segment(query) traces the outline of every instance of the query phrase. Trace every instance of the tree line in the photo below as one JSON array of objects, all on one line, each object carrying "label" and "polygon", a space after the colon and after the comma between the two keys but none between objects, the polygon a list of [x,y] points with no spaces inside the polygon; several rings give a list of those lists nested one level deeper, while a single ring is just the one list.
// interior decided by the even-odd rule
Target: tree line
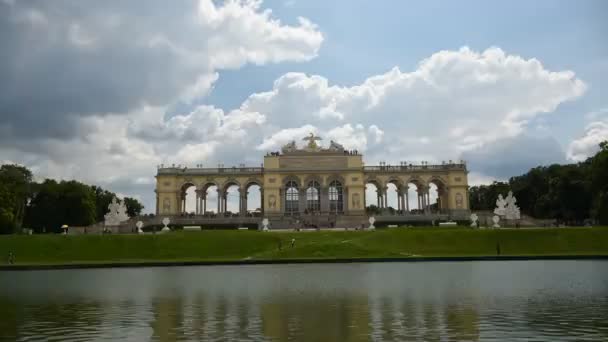
[{"label": "tree line", "polygon": [[585,220],[590,219],[600,224],[608,224],[608,141],[600,142],[600,150],[593,156],[584,161],[575,164],[542,166],[533,168],[523,175],[512,177],[506,182],[495,182],[489,185],[474,186],[469,189],[470,210],[493,210],[496,206],[496,200],[499,193],[505,195],[509,190],[513,191],[521,210],[525,214],[536,218],[549,219],[554,219],[560,222],[570,224],[582,224]]},{"label": "tree line", "polygon": [[[58,181],[51,179],[46,179],[40,183],[35,182],[31,171],[25,167],[13,164],[0,165],[0,234],[6,234],[18,232],[23,228],[30,228],[39,233],[44,232],[59,232],[62,225],[75,226],[84,226],[103,221],[109,204],[116,194],[97,186],[90,186],[74,180],[66,181]],[[144,207],[139,201],[133,198],[125,197],[124,199],[129,217],[138,216]]]}]

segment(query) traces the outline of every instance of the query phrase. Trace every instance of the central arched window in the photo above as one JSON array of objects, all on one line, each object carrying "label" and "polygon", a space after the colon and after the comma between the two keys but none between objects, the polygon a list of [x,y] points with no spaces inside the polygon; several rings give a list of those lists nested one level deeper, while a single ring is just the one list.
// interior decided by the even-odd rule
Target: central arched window
[{"label": "central arched window", "polygon": [[285,195],[285,213],[290,214],[297,213],[299,204],[299,194],[298,190],[297,183],[293,181],[287,181],[285,188],[286,188]]},{"label": "central arched window", "polygon": [[339,213],[343,212],[343,193],[342,184],[338,181],[332,181],[329,186],[328,192],[330,212],[335,213]]},{"label": "central arched window", "polygon": [[306,207],[309,212],[316,212],[320,211],[320,184],[316,181],[310,181],[306,191],[307,207]]}]

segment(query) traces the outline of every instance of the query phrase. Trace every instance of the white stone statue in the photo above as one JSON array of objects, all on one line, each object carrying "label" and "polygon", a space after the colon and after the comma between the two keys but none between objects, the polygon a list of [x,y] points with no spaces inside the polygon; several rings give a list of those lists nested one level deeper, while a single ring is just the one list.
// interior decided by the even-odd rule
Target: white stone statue
[{"label": "white stone statue", "polygon": [[494,210],[494,214],[500,216],[504,216],[505,214],[505,208],[507,204],[501,193],[500,195],[499,193],[498,198],[496,201],[496,209]]},{"label": "white stone statue", "polygon": [[375,217],[371,216],[368,221],[369,221],[369,225],[368,229],[372,230],[376,229],[375,228],[374,224],[376,220],[375,221]]},{"label": "white stone statue", "polygon": [[470,216],[471,224],[470,226],[474,228],[478,227],[477,226],[478,216],[476,213],[472,213]]},{"label": "white stone statue", "polygon": [[163,218],[162,223],[164,226],[161,230],[161,232],[169,232],[170,230],[171,229],[167,226],[170,224],[170,219],[168,217],[164,217],[166,218]]},{"label": "white stone statue", "polygon": [[266,218],[265,217],[262,221],[262,231],[267,231],[269,230],[268,226],[269,224],[269,220]]},{"label": "white stone statue", "polygon": [[115,196],[111,202],[108,206],[108,213],[104,217],[105,221],[104,222],[105,226],[116,226],[129,219],[126,211],[127,211],[126,205],[124,201],[119,202]]},{"label": "white stone statue", "polygon": [[318,151],[321,149],[320,148],[316,143],[316,141],[322,140],[320,137],[316,136],[311,132],[309,136],[302,139],[302,140],[307,141],[308,141],[306,148],[307,151]]},{"label": "white stone statue", "polygon": [[506,199],[505,218],[508,220],[519,220],[520,218],[520,209],[516,204],[516,199],[513,195],[512,191],[509,191]]},{"label": "white stone statue", "polygon": [[297,151],[297,147],[294,139],[292,141],[283,146],[281,150],[283,153],[287,153]]},{"label": "white stone statue", "polygon": [[143,230],[142,229],[142,228],[144,224],[142,221],[138,221],[136,222],[137,232],[139,234],[144,234]]},{"label": "white stone statue", "polygon": [[344,151],[344,147],[340,144],[332,140],[330,140],[330,145],[328,149],[330,151]]},{"label": "white stone statue", "polygon": [[492,219],[494,223],[493,228],[500,228],[499,222],[500,220],[500,216],[496,215],[494,215]]}]

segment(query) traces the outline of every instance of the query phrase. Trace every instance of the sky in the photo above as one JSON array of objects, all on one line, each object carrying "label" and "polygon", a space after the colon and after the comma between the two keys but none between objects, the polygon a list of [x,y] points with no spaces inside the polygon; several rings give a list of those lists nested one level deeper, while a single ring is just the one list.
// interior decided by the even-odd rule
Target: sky
[{"label": "sky", "polygon": [[129,1],[58,0],[54,1],[0,0],[0,163],[19,163],[31,169],[37,178],[74,179],[142,200],[146,212],[154,212],[154,178],[158,164],[259,166],[266,152],[279,150],[283,144],[313,132],[322,136],[324,145],[332,139],[363,153],[366,164],[454,160],[467,160],[470,184],[482,184],[519,175],[533,166],[581,161],[597,152],[599,142],[608,139],[608,1],[566,1],[338,1],[292,0],[260,1],[163,0]]}]

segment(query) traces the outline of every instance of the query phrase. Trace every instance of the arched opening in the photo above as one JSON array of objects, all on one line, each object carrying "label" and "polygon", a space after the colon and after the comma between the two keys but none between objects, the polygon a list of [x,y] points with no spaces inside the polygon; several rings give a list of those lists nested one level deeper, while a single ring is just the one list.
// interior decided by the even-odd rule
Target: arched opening
[{"label": "arched opening", "polygon": [[203,187],[203,195],[201,207],[201,211],[203,215],[210,216],[217,215],[219,212],[219,204],[218,187],[214,184],[208,184]]},{"label": "arched opening", "polygon": [[378,182],[372,180],[366,182],[365,187],[365,210],[368,215],[372,215],[379,214],[381,209],[383,206],[383,198],[380,191],[381,188]]},{"label": "arched opening", "polygon": [[387,205],[386,209],[389,214],[397,214],[400,208],[399,189],[399,184],[394,181],[390,181],[387,185],[386,195],[387,199],[386,200]]},{"label": "arched opening", "polygon": [[180,198],[181,200],[179,208],[179,212],[182,214],[190,214],[194,215],[196,206],[196,186],[191,183],[186,183],[182,185]]},{"label": "arched opening", "polygon": [[295,181],[288,181],[285,186],[285,214],[292,215],[298,213],[299,201],[299,195],[298,186]]},{"label": "arched opening", "polygon": [[329,207],[331,213],[342,213],[344,209],[343,210],[344,204],[344,200],[342,183],[336,180],[330,182],[328,191]]},{"label": "arched opening", "polygon": [[434,213],[438,213],[444,211],[442,210],[447,209],[447,193],[445,184],[441,180],[437,179],[433,179],[429,181],[429,210]]},{"label": "arched opening", "polygon": [[251,182],[247,185],[246,202],[245,204],[247,215],[250,216],[258,217],[262,215],[262,207],[261,188],[259,184]]},{"label": "arched opening", "polygon": [[308,213],[315,212],[320,212],[320,184],[314,180],[309,182],[306,191],[306,209]]},{"label": "arched opening", "polygon": [[239,189],[239,185],[235,183],[228,183],[224,188],[223,208],[222,213],[223,211],[224,216],[234,216],[240,213],[239,205],[240,207],[240,200],[239,198],[240,194]]},{"label": "arched opening", "polygon": [[420,214],[424,212],[424,205],[423,200],[424,188],[420,182],[414,180],[407,183],[406,206],[406,211],[412,214]]}]

